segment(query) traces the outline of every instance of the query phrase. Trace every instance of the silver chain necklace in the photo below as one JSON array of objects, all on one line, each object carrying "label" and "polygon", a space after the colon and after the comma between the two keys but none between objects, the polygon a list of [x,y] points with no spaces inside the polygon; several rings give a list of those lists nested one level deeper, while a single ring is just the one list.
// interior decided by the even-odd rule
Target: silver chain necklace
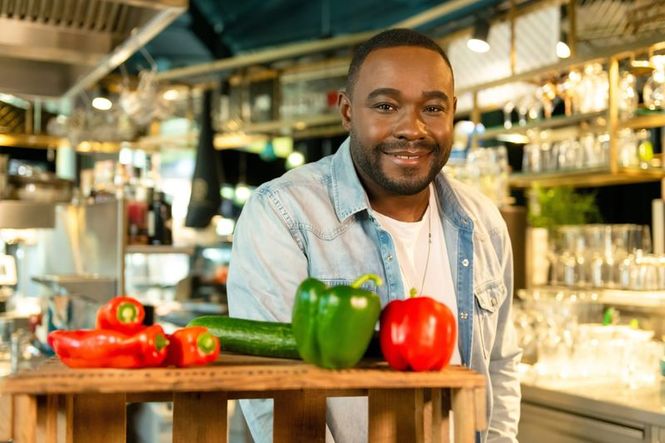
[{"label": "silver chain necklace", "polygon": [[420,291],[416,294],[412,293],[417,289],[412,287],[410,292],[411,296],[419,295],[423,295],[423,291],[425,288],[425,279],[427,276],[427,270],[429,267],[429,260],[430,252],[432,252],[432,209],[430,204],[427,207],[428,214],[427,215],[427,257],[425,260],[425,269],[423,272],[423,278],[420,284]]}]

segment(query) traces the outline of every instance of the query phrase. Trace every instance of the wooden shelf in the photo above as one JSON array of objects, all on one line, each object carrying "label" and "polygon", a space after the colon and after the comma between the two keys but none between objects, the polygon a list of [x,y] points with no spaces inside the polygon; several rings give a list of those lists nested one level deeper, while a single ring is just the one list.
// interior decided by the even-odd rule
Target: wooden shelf
[{"label": "wooden shelf", "polygon": [[510,134],[521,134],[529,130],[536,129],[549,129],[575,125],[583,122],[605,117],[607,116],[607,111],[602,111],[590,113],[580,114],[569,116],[556,116],[548,119],[532,121],[524,125],[520,125],[514,124],[511,128],[497,127],[488,128],[485,132],[477,135],[478,140],[485,140],[495,138],[498,136]]},{"label": "wooden shelf", "polygon": [[20,147],[44,149],[56,148],[70,145],[69,141],[65,138],[56,137],[48,135],[38,134],[33,135],[29,134],[18,134],[7,133],[3,134],[0,134],[0,146],[9,147]]},{"label": "wooden shelf", "polygon": [[194,252],[194,247],[188,246],[159,245],[128,245],[126,248],[125,253],[130,254],[179,254],[192,255]]},{"label": "wooden shelf", "polygon": [[620,128],[641,129],[645,129],[665,126],[665,112],[654,112],[636,116],[620,123]]},{"label": "wooden shelf", "polygon": [[561,186],[586,187],[609,186],[611,185],[658,181],[665,178],[665,170],[659,169],[622,169],[615,174],[604,168],[601,168],[570,171],[533,174],[524,174],[520,173],[512,174],[509,178],[509,185],[514,188],[527,188],[537,184],[544,187]]}]

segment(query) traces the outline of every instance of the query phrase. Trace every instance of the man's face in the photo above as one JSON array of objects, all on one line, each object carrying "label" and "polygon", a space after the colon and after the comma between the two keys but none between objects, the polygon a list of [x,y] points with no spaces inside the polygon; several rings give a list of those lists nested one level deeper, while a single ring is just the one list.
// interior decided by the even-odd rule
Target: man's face
[{"label": "man's face", "polygon": [[439,53],[424,48],[403,46],[376,50],[367,57],[361,67],[351,96],[341,96],[339,103],[344,125],[350,132],[352,158],[357,169],[366,186],[389,194],[412,195],[424,190],[439,172],[448,159],[452,143],[452,131],[456,100],[454,96],[452,72]]}]

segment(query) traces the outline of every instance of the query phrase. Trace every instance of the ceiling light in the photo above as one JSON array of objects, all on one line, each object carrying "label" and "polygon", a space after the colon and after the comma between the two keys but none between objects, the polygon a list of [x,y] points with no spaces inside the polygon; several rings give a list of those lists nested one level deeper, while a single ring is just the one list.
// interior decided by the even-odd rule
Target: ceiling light
[{"label": "ceiling light", "polygon": [[473,34],[471,38],[467,41],[467,47],[471,50],[478,53],[484,53],[490,51],[490,44],[488,43],[489,27],[489,22],[485,20],[482,20],[477,22],[474,28]]},{"label": "ceiling light", "polygon": [[568,59],[571,55],[571,50],[567,42],[568,42],[567,33],[561,31],[560,38],[556,45],[555,49],[557,57],[561,59]]},{"label": "ceiling light", "polygon": [[92,104],[93,108],[104,111],[109,110],[112,108],[112,101],[105,97],[96,97],[92,100]]},{"label": "ceiling light", "polygon": [[162,95],[162,97],[166,100],[170,101],[174,101],[178,99],[180,95],[180,93],[175,89],[169,89],[165,91],[164,91]]},{"label": "ceiling light", "polygon": [[297,151],[292,151],[288,156],[286,162],[286,168],[288,169],[292,169],[297,167],[303,165],[305,161],[305,157],[302,153]]},{"label": "ceiling light", "polygon": [[558,58],[562,59],[566,59],[570,57],[571,55],[571,51],[568,45],[568,44],[563,41],[559,41],[556,45],[556,54]]},{"label": "ceiling light", "polygon": [[252,192],[249,187],[245,184],[241,182],[236,185],[234,198],[234,202],[239,205],[243,205],[249,198]]}]

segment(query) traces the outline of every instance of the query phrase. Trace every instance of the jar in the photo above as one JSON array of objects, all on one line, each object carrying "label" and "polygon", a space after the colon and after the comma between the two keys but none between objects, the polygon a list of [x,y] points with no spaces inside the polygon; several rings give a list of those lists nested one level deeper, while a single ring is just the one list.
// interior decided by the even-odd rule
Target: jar
[{"label": "jar", "polygon": [[654,67],[654,71],[645,84],[643,91],[643,97],[645,105],[652,110],[658,110],[665,109],[665,55],[655,55],[651,57],[651,62]]}]

